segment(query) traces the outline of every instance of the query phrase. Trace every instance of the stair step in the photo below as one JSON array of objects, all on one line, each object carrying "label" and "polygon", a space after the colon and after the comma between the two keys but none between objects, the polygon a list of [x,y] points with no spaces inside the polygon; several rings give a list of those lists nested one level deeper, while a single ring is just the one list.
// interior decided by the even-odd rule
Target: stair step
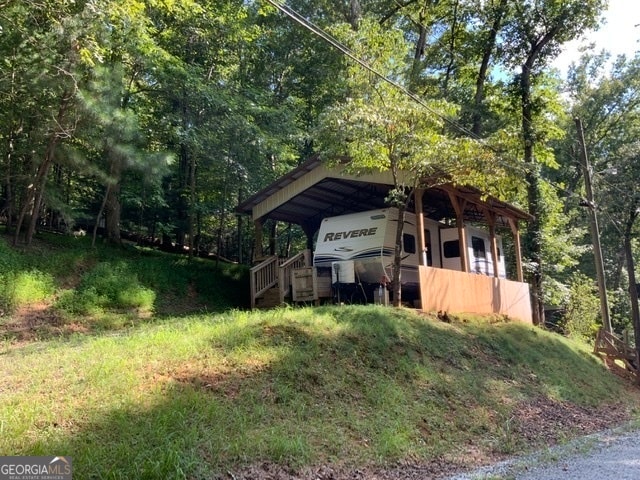
[{"label": "stair step", "polygon": [[278,287],[273,287],[267,291],[260,297],[256,298],[256,308],[261,309],[265,309],[274,308],[280,305],[280,292]]}]

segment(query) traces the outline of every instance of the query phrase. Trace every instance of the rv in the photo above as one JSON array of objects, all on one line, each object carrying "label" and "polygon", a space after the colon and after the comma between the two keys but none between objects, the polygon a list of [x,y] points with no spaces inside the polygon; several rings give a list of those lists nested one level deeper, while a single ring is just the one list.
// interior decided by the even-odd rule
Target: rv
[{"label": "rv", "polygon": [[[483,274],[490,276],[494,276],[494,270],[489,233],[472,226],[466,226],[465,231],[467,248],[468,270],[471,273]],[[446,228],[440,230],[440,239],[442,254],[442,268],[457,270],[461,270],[460,249],[460,245],[457,228]],[[506,278],[505,261],[503,251],[502,238],[496,234],[497,251],[498,255],[498,276],[501,278]]]},{"label": "rv", "polygon": [[[357,293],[368,300],[372,299],[379,286],[388,283],[393,277],[393,262],[398,215],[397,209],[390,208],[326,218],[322,221],[317,238],[313,261],[319,276],[331,276],[332,285],[351,285]],[[431,219],[424,218],[425,250],[420,253],[416,233],[416,215],[406,211],[403,230],[402,246],[401,279],[404,299],[417,299],[418,295],[420,254],[424,256],[423,263],[431,267],[461,270],[460,255],[457,228],[448,228],[444,225]],[[488,233],[472,227],[466,227],[469,252],[470,272],[493,275],[493,264]],[[504,277],[504,262],[501,239],[497,238],[500,257],[499,275]]]}]

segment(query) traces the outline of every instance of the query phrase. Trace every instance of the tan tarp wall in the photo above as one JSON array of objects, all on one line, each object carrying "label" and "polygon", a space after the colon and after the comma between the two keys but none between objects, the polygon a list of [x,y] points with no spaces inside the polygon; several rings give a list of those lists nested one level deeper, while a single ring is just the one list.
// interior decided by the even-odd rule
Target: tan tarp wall
[{"label": "tan tarp wall", "polygon": [[419,266],[421,291],[421,306],[423,311],[442,311],[452,313],[503,314],[515,319],[532,324],[532,312],[528,284],[482,275],[475,275],[452,270],[434,268]]}]

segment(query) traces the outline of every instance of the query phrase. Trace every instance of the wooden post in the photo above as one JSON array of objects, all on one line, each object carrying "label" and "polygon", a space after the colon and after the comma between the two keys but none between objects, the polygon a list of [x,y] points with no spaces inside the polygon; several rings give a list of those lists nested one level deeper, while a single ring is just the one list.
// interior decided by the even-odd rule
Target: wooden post
[{"label": "wooden post", "polygon": [[425,239],[424,224],[423,199],[424,189],[416,189],[414,193],[416,217],[417,221],[416,222],[417,235],[419,258],[419,265],[423,266],[427,266],[426,244]]},{"label": "wooden post", "polygon": [[306,222],[300,225],[306,237],[306,249],[310,252],[306,266],[311,266],[312,262],[313,244],[313,239],[315,234],[319,229],[319,225],[315,224],[307,223]]},{"label": "wooden post", "polygon": [[263,258],[264,254],[263,247],[263,223],[262,219],[255,219],[254,222],[254,256],[253,261],[255,262],[259,261]]},{"label": "wooden post", "polygon": [[489,229],[490,243],[491,253],[493,265],[494,277],[499,278],[499,262],[497,242],[495,232],[496,217],[495,213],[484,209],[484,213],[488,223]]},{"label": "wooden post", "polygon": [[608,303],[605,275],[602,254],[597,216],[591,184],[591,169],[588,158],[584,137],[582,123],[580,119],[576,117],[575,121],[580,147],[579,155],[581,160],[584,177],[586,198],[590,215],[590,229],[593,245],[596,273],[599,291],[601,316],[602,316],[603,327],[611,334],[612,328]]},{"label": "wooden post", "polygon": [[461,271],[469,273],[469,271],[466,236],[464,220],[464,210],[466,203],[466,199],[458,198],[452,191],[447,191],[451,202],[456,214],[456,225],[458,229],[459,244],[461,268]]},{"label": "wooden post", "polygon": [[520,238],[518,223],[514,218],[508,218],[509,222],[513,236],[515,252],[516,260],[516,274],[518,282],[524,282],[523,270],[522,263],[522,254]]}]

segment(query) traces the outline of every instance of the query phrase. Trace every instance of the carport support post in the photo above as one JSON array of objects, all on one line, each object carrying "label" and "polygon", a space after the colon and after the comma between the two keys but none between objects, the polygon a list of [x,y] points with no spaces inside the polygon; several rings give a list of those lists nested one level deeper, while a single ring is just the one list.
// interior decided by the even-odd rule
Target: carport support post
[{"label": "carport support post", "polygon": [[[319,230],[319,226],[313,225],[307,222],[300,225],[306,237],[306,249],[313,253],[313,240],[315,233]],[[312,259],[313,258],[309,257],[307,266],[311,266]]]},{"label": "carport support post", "polygon": [[262,218],[254,220],[254,256],[253,261],[256,262],[262,259],[264,255],[263,248],[263,223]]},{"label": "carport support post", "polygon": [[494,277],[499,278],[499,263],[497,243],[495,232],[496,217],[495,213],[485,210],[485,215],[489,228],[490,243],[493,266],[494,273]]},{"label": "carport support post", "polygon": [[424,189],[415,189],[414,194],[415,207],[417,222],[417,236],[420,255],[419,256],[419,265],[423,266],[427,266],[426,244],[425,239],[423,205],[423,199]]},{"label": "carport support post", "polygon": [[510,218],[508,220],[510,225],[513,236],[514,245],[516,261],[516,273],[518,282],[524,282],[523,268],[522,263],[522,255],[520,237],[518,223],[516,219]]},{"label": "carport support post", "polygon": [[468,273],[469,271],[469,267],[467,259],[467,245],[464,220],[464,211],[466,200],[459,198],[452,192],[448,191],[449,198],[456,214],[456,225],[458,229],[459,245],[461,267],[461,271]]}]

